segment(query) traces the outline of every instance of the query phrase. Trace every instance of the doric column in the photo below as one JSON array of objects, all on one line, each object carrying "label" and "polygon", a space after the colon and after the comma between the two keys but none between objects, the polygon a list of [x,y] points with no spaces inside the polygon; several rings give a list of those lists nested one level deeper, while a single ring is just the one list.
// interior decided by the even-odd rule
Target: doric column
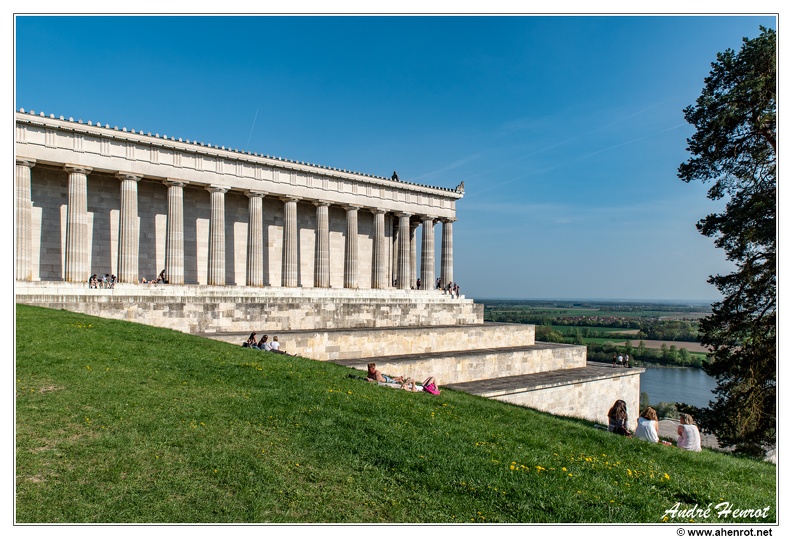
[{"label": "doric column", "polygon": [[410,288],[416,288],[418,275],[417,272],[417,238],[416,231],[421,222],[417,222],[410,223]]},{"label": "doric column", "polygon": [[90,276],[88,265],[89,246],[88,241],[87,188],[87,175],[91,172],[91,168],[78,165],[65,165],[65,170],[69,173],[68,188],[66,235],[65,271],[65,281],[70,282],[86,282]]},{"label": "doric column", "polygon": [[32,252],[32,207],[31,184],[31,168],[37,163],[32,159],[17,158],[15,176],[15,200],[16,272],[16,280],[25,281],[32,281],[32,266],[31,262]]},{"label": "doric column", "polygon": [[263,198],[266,193],[250,191],[246,193],[249,199],[249,221],[247,243],[247,257],[246,280],[247,286],[262,287],[264,283],[263,273]]},{"label": "doric column", "polygon": [[411,277],[410,264],[410,214],[404,213],[399,213],[399,228],[398,265],[397,288],[402,289],[410,289],[410,281]]},{"label": "doric column", "polygon": [[346,206],[346,221],[347,225],[345,245],[344,278],[344,288],[357,289],[358,285],[358,212],[359,208],[354,206]]},{"label": "doric column", "polygon": [[225,285],[225,212],[224,195],[229,189],[225,187],[214,186],[210,186],[206,188],[210,193],[210,215],[208,265],[208,284],[220,286]]},{"label": "doric column", "polygon": [[400,218],[394,214],[391,220],[392,228],[391,262],[391,274],[389,284],[390,287],[398,287],[399,263],[399,240]]},{"label": "doric column", "polygon": [[443,219],[441,254],[441,283],[444,287],[449,283],[454,281],[453,268],[453,222],[457,219]]},{"label": "doric column", "polygon": [[298,257],[297,230],[297,206],[298,198],[290,197],[284,197],[280,199],[284,202],[284,226],[282,268],[282,286],[287,287],[296,287],[298,284],[298,266],[297,261]]},{"label": "doric column", "polygon": [[164,180],[165,184],[168,188],[168,206],[166,238],[165,271],[165,277],[169,284],[184,284],[184,228],[183,189],[186,182],[173,180]]},{"label": "doric column", "polygon": [[121,182],[121,203],[119,224],[118,257],[118,281],[122,283],[137,283],[138,279],[139,255],[139,238],[138,191],[137,186],[142,176],[120,171],[116,176]]},{"label": "doric column", "polygon": [[317,231],[315,241],[314,286],[320,288],[330,288],[329,242],[329,202],[320,201],[314,203],[316,207]]},{"label": "doric column", "polygon": [[422,218],[422,241],[421,264],[421,290],[432,290],[434,287],[434,266],[435,268],[434,253],[435,249],[434,242],[434,218],[426,216]]},{"label": "doric column", "polygon": [[388,264],[387,263],[387,254],[385,236],[385,210],[379,208],[371,210],[374,216],[374,243],[372,264],[373,274],[373,288],[378,289],[388,288],[387,275]]}]

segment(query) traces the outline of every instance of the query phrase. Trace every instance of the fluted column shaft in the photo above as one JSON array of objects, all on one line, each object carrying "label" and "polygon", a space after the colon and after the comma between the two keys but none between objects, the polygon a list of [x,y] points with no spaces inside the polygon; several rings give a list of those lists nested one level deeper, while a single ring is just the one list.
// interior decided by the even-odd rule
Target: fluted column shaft
[{"label": "fluted column shaft", "polygon": [[373,272],[373,288],[378,289],[383,289],[388,287],[387,280],[387,257],[385,235],[385,209],[373,209],[374,217],[374,243],[372,264]]},{"label": "fluted column shaft", "polygon": [[35,164],[35,160],[17,158],[15,174],[15,199],[16,273],[16,280],[27,281],[32,280],[32,208],[31,185],[31,169]]},{"label": "fluted column shaft", "polygon": [[411,270],[410,269],[410,214],[399,213],[398,215],[399,219],[399,229],[398,268],[397,287],[400,289],[410,289]]},{"label": "fluted column shaft", "polygon": [[183,191],[186,182],[167,180],[163,183],[168,186],[168,206],[166,240],[165,268],[165,277],[169,284],[184,284],[184,224]]},{"label": "fluted column shaft", "polygon": [[392,228],[391,262],[391,272],[389,284],[390,287],[398,287],[399,263],[399,242],[400,218],[396,214],[391,222]]},{"label": "fluted column shaft", "polygon": [[425,217],[422,222],[421,277],[421,290],[432,290],[434,287],[434,269],[435,265],[434,254],[435,249],[434,242],[434,218],[430,217]]},{"label": "fluted column shaft", "polygon": [[344,276],[344,288],[354,289],[358,288],[358,268],[359,264],[358,257],[358,207],[346,207],[346,219],[347,225],[345,247]]},{"label": "fluted column shaft", "polygon": [[87,282],[90,275],[88,264],[89,249],[88,240],[87,187],[87,175],[91,172],[92,168],[76,165],[65,165],[65,170],[69,173],[68,188],[66,232],[65,277],[66,282]]},{"label": "fluted column shaft", "polygon": [[418,275],[417,270],[417,238],[416,231],[420,223],[418,222],[410,223],[410,288],[416,288]]},{"label": "fluted column shaft", "polygon": [[247,255],[246,282],[247,286],[262,287],[264,283],[263,268],[263,198],[266,194],[259,192],[248,192],[249,202],[249,221],[247,243]]},{"label": "fluted column shaft", "polygon": [[330,288],[329,242],[329,202],[316,202],[317,231],[315,241],[314,286],[320,288]]},{"label": "fluted column shaft", "polygon": [[282,198],[284,205],[284,226],[282,268],[282,286],[287,287],[296,287],[298,284],[298,264],[297,221],[297,203],[299,199],[295,198]]},{"label": "fluted column shaft", "polygon": [[208,267],[208,284],[220,286],[225,285],[225,214],[224,194],[228,189],[224,187],[211,186],[206,188],[210,193],[210,215],[209,238]]},{"label": "fluted column shaft", "polygon": [[118,281],[124,283],[136,283],[138,279],[139,257],[139,245],[138,182],[142,177],[126,173],[120,173],[115,176],[121,181],[121,204],[119,224],[118,261]]},{"label": "fluted column shaft", "polygon": [[443,220],[441,254],[441,283],[444,287],[449,283],[454,281],[453,266],[453,219]]}]

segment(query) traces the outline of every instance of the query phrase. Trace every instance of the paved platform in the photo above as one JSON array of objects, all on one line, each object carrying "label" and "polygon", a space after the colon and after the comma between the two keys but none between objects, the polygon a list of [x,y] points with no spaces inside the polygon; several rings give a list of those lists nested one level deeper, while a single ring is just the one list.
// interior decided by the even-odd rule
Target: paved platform
[{"label": "paved platform", "polygon": [[525,392],[591,382],[597,380],[608,380],[624,376],[634,376],[642,373],[646,369],[640,368],[634,368],[615,370],[610,367],[604,367],[597,363],[587,362],[585,367],[567,369],[563,369],[527,374],[451,384],[444,384],[447,388],[465,392],[475,395],[490,398]]}]

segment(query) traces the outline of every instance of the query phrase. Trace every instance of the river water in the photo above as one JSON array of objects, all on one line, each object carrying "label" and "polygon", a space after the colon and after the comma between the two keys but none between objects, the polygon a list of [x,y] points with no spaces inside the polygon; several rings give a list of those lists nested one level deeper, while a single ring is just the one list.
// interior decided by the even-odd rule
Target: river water
[{"label": "river water", "polygon": [[692,368],[657,368],[647,367],[645,372],[641,374],[640,391],[648,393],[650,404],[656,404],[660,402],[683,402],[690,405],[701,407],[707,406],[710,400],[714,400],[715,396],[711,391],[716,387],[715,379],[706,374],[702,369]]}]

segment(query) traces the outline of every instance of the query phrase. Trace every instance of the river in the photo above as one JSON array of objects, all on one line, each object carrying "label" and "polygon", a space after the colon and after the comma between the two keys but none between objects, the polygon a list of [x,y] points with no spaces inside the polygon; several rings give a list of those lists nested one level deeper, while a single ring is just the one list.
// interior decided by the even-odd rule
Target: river
[{"label": "river", "polygon": [[645,372],[641,374],[640,391],[649,394],[649,403],[654,404],[661,402],[682,402],[691,405],[705,408],[710,400],[714,400],[715,396],[711,391],[716,387],[715,379],[706,374],[702,369],[692,368],[659,368],[647,367]]}]

